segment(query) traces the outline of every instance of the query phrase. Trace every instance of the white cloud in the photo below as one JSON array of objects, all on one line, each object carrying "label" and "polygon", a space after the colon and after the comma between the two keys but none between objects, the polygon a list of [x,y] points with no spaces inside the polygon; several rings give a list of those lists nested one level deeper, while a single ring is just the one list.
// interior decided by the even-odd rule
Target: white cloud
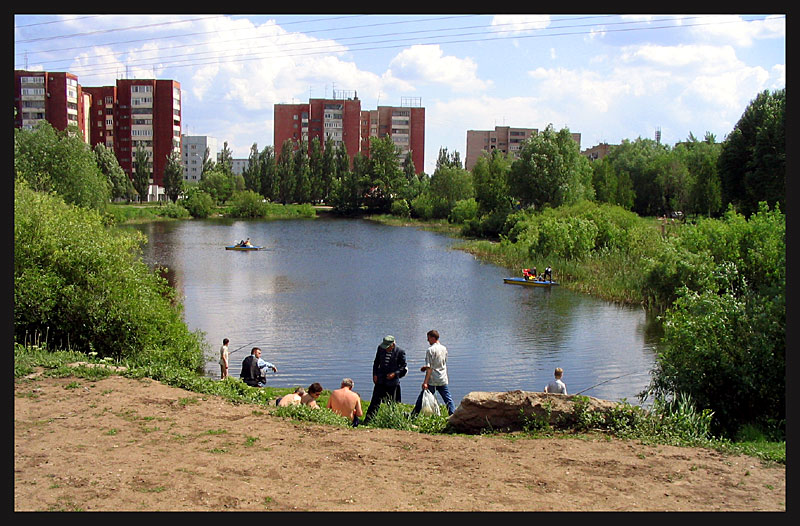
[{"label": "white cloud", "polygon": [[525,15],[515,14],[513,15],[495,15],[490,25],[498,31],[509,32],[513,34],[521,34],[530,33],[536,30],[547,28],[550,24],[550,15]]},{"label": "white cloud", "polygon": [[485,82],[477,77],[477,63],[470,58],[459,58],[452,56],[445,56],[439,45],[415,45],[402,51],[395,56],[390,63],[387,75],[392,78],[407,82],[409,86],[432,84],[439,84],[447,86],[454,91],[473,91],[482,90],[491,86],[491,82]]},{"label": "white cloud", "polygon": [[785,73],[786,75],[786,68],[785,64],[780,64],[772,67],[770,88],[774,90],[779,89],[785,88],[786,82]]},{"label": "white cloud", "polygon": [[740,46],[750,47],[755,39],[774,38],[785,38],[786,31],[785,26],[785,16],[773,15],[761,20],[745,21],[740,15],[711,15],[701,20],[702,24],[690,28],[696,38],[719,43],[729,43]]}]

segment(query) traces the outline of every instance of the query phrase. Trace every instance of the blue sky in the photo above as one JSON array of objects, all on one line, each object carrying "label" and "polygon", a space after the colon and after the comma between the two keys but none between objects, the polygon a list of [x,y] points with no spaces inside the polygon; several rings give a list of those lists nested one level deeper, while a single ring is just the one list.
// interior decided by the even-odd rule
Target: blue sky
[{"label": "blue sky", "polygon": [[367,14],[229,15],[211,14],[110,15],[14,15],[14,69],[71,71],[83,86],[113,85],[117,78],[163,78],[181,82],[183,134],[216,136],[220,145],[226,140],[235,158],[246,158],[254,142],[260,150],[273,143],[273,105],[333,96],[333,90],[358,93],[363,109],[374,109],[379,105],[399,106],[404,98],[417,98],[426,109],[425,171],[432,175],[440,147],[466,157],[466,130],[489,130],[498,125],[543,129],[549,124],[581,134],[581,150],[603,142],[617,144],[624,139],[653,138],[660,128],[662,143],[673,145],[692,133],[700,139],[709,131],[721,142],[732,129],[751,100],[761,91],[785,88],[786,14],[736,15],[510,14]]}]

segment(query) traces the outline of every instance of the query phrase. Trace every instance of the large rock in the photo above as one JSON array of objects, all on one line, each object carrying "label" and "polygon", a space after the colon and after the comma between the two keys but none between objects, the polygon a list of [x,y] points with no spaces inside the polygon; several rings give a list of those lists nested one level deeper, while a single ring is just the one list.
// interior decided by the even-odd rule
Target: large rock
[{"label": "large rock", "polygon": [[548,420],[552,427],[567,427],[575,421],[575,404],[579,401],[587,406],[578,409],[586,411],[599,411],[605,413],[616,407],[617,403],[585,396],[554,394],[516,390],[505,392],[471,392],[463,398],[453,415],[449,416],[449,423],[456,431],[464,433],[478,433],[484,430],[499,430],[508,431],[521,430],[526,420]]}]

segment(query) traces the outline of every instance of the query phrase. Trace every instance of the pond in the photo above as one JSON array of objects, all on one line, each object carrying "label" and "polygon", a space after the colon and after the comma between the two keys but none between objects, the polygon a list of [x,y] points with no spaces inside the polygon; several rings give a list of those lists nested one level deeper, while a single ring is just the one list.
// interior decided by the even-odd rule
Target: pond
[{"label": "pond", "polygon": [[[368,400],[372,393],[371,368],[377,346],[385,335],[392,334],[406,353],[410,372],[401,382],[404,402],[413,403],[420,389],[428,329],[437,329],[448,352],[449,387],[456,403],[470,391],[542,390],[556,367],[562,367],[568,391],[610,400],[638,403],[637,395],[648,385],[658,337],[658,324],[640,307],[622,306],[559,287],[543,288],[504,284],[509,271],[452,248],[457,240],[415,228],[387,226],[366,220],[322,218],[272,221],[216,219],[157,222],[122,227],[141,230],[149,239],[143,254],[146,263],[168,267],[167,278],[183,299],[185,321],[190,328],[203,331],[210,346],[206,371],[209,376],[219,378],[217,354],[223,338],[230,338],[231,375],[238,376],[241,362],[255,345],[262,349],[264,358],[279,369],[268,375],[268,385],[279,387],[305,386],[318,381],[327,389],[337,389],[343,376],[353,378],[356,391]],[[247,237],[265,249],[253,252],[228,251],[224,247]]]}]

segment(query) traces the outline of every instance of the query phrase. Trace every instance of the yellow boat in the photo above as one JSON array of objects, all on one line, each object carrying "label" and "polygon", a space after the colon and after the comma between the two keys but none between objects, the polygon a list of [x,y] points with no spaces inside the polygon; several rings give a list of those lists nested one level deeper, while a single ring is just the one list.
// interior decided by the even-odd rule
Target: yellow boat
[{"label": "yellow boat", "polygon": [[260,246],[248,245],[240,245],[236,244],[238,245],[226,246],[225,249],[228,250],[251,251],[261,250],[265,247]]}]

